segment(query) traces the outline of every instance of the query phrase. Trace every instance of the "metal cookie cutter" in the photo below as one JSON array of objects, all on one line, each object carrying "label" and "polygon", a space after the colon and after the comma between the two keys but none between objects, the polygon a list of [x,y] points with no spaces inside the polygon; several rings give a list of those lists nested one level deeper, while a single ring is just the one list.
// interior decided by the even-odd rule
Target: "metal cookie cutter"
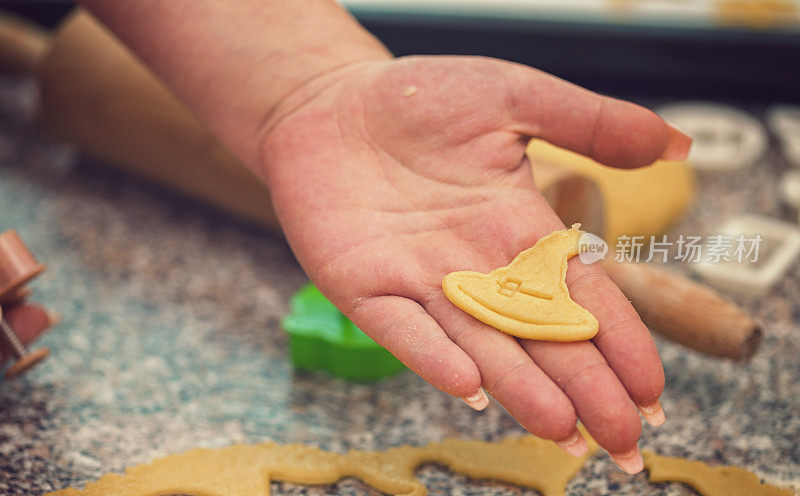
[{"label": "metal cookie cutter", "polygon": [[744,168],[752,165],[765,155],[768,147],[768,136],[764,127],[759,121],[747,113],[730,106],[706,102],[687,102],[659,107],[656,112],[664,119],[692,137],[693,142],[687,162],[698,170],[720,171]]},{"label": "metal cookie cutter", "polygon": [[778,137],[781,144],[782,152],[787,161],[794,167],[800,168],[800,106],[780,104],[776,104],[769,108],[767,114],[767,121],[770,128]]},{"label": "metal cookie cutter", "polygon": [[3,306],[7,307],[25,298],[29,293],[25,285],[45,270],[45,266],[35,259],[14,230],[8,230],[0,234],[0,337],[17,360],[6,372],[5,378],[10,379],[20,376],[49,356],[49,349],[41,348],[29,352],[22,342],[3,316]]},{"label": "metal cookie cutter", "polygon": [[795,225],[758,215],[743,215],[731,219],[718,229],[720,234],[734,238],[740,236],[759,241],[758,256],[740,262],[734,259],[711,262],[704,260],[693,265],[693,270],[709,283],[723,289],[745,294],[758,295],[764,294],[785,275],[788,270],[797,262],[800,255],[800,229]]},{"label": "metal cookie cutter", "polygon": [[361,382],[377,380],[394,374],[406,368],[403,364],[359,329],[332,304],[313,284],[309,283],[298,291],[290,301],[291,312],[282,320],[282,326],[289,336],[290,346],[290,358],[295,368],[303,370],[323,370],[333,375],[347,380]]}]

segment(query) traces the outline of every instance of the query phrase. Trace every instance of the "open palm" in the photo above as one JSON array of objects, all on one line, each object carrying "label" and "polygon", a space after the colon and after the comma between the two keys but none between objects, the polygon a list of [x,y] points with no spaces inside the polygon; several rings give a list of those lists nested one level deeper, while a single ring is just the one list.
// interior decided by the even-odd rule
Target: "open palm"
[{"label": "open palm", "polygon": [[664,375],[652,338],[626,299],[599,267],[570,262],[567,280],[573,298],[598,318],[601,330],[592,342],[562,343],[519,340],[488,327],[451,304],[440,289],[443,276],[459,269],[487,272],[504,265],[542,236],[563,226],[537,190],[523,150],[530,137],[538,137],[617,167],[636,167],[684,153],[688,143],[654,114],[633,104],[602,97],[532,69],[502,61],[471,57],[412,57],[353,66],[285,114],[268,130],[263,149],[264,166],[276,209],[291,246],[311,279],[353,322],[431,384],[480,408],[485,406],[481,385],[532,433],[556,441],[574,455],[585,449],[576,429],[577,418],[625,470],[640,471],[637,441],[642,430],[636,406],[650,412],[663,390]]}]

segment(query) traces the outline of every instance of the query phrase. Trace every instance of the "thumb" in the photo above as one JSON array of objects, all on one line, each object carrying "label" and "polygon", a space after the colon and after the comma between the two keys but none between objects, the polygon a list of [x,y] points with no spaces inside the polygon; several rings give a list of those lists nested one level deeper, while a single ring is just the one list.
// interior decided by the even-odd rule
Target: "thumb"
[{"label": "thumb", "polygon": [[683,160],[687,157],[692,139],[667,123],[650,110],[626,101],[603,96],[567,82],[556,77],[528,67],[514,64],[513,69],[507,72],[510,110],[514,130],[524,135],[543,139],[557,146],[571,150],[613,167],[624,168],[635,168],[648,165],[657,160]]}]

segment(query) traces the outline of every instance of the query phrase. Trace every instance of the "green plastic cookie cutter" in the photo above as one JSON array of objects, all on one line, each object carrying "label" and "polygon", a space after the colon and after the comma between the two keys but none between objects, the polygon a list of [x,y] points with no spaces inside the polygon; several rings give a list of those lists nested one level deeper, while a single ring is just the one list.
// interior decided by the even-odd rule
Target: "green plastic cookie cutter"
[{"label": "green plastic cookie cutter", "polygon": [[302,370],[323,370],[335,376],[352,381],[374,381],[397,373],[406,368],[403,364],[359,329],[346,317],[312,284],[308,283],[292,296],[290,303],[290,313],[282,320],[282,326],[289,336],[291,361],[296,368]]}]

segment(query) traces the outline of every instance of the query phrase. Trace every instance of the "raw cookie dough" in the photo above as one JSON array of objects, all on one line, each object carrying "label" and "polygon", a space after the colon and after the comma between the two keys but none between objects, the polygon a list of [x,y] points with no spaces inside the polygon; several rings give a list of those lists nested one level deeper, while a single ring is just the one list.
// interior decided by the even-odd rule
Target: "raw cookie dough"
[{"label": "raw cookie dough", "polygon": [[595,182],[600,190],[604,209],[605,225],[603,232],[593,233],[603,236],[613,250],[619,236],[644,236],[648,242],[649,237],[663,233],[685,210],[694,196],[694,177],[691,169],[686,162],[657,161],[651,166],[633,170],[616,169],[602,165],[588,158],[539,140],[530,140],[526,152],[536,177],[537,164],[550,164],[573,171]]},{"label": "raw cookie dough", "polygon": [[49,493],[49,496],[161,496],[171,494],[186,494],[194,496],[269,496],[271,480],[277,480],[303,484],[332,484],[345,477],[356,477],[378,490],[394,495],[425,496],[428,490],[414,475],[416,468],[425,463],[439,464],[475,479],[492,479],[535,489],[545,496],[563,496],[567,484],[597,448],[597,444],[586,435],[591,450],[584,457],[576,458],[565,453],[552,442],[531,435],[495,443],[472,440],[451,439],[421,447],[403,446],[380,452],[352,451],[346,454],[337,454],[300,444],[282,445],[273,443],[234,446],[220,449],[197,449],[159,459],[147,464],[129,468],[124,475],[109,474],[79,490],[73,488]]},{"label": "raw cookie dough", "polygon": [[789,0],[717,0],[715,8],[716,17],[721,24],[729,26],[744,27],[760,29],[767,29],[786,26],[795,26],[800,23],[796,2]]},{"label": "raw cookie dough", "polygon": [[[579,427],[591,449],[584,457],[576,458],[566,454],[552,442],[532,436],[507,439],[498,443],[469,440],[451,439],[421,447],[402,446],[381,452],[352,451],[345,454],[330,453],[308,445],[266,443],[258,445],[241,445],[218,449],[197,449],[159,459],[150,463],[129,468],[124,475],[108,474],[80,490],[72,488],[50,493],[44,496],[162,496],[172,494],[184,494],[194,496],[270,496],[270,482],[276,480],[304,484],[332,484],[346,477],[356,477],[378,490],[394,495],[425,496],[428,490],[414,475],[416,468],[425,463],[439,464],[472,478],[497,480],[535,489],[545,496],[564,496],[567,484],[599,447],[583,428]],[[737,467],[712,467],[702,462],[659,456],[649,452],[643,452],[645,466],[653,482],[675,481],[689,484],[704,496],[793,496],[797,492],[760,483],[756,475]]]},{"label": "raw cookie dough", "polygon": [[531,248],[520,253],[508,266],[497,269],[487,274],[468,271],[453,272],[444,277],[442,286],[445,294],[455,305],[479,320],[501,331],[521,338],[565,342],[587,340],[597,335],[599,325],[594,316],[571,299],[565,281],[568,260],[579,253],[580,225],[576,224],[569,229],[554,232],[542,238]]},{"label": "raw cookie dough", "polygon": [[644,466],[649,472],[649,480],[653,482],[665,482],[670,481],[687,483],[704,496],[792,496],[797,494],[794,490],[775,487],[767,484],[761,484],[758,477],[750,472],[738,467],[730,466],[720,466],[714,467],[702,462],[678,458],[660,456],[649,452],[643,452]]}]

